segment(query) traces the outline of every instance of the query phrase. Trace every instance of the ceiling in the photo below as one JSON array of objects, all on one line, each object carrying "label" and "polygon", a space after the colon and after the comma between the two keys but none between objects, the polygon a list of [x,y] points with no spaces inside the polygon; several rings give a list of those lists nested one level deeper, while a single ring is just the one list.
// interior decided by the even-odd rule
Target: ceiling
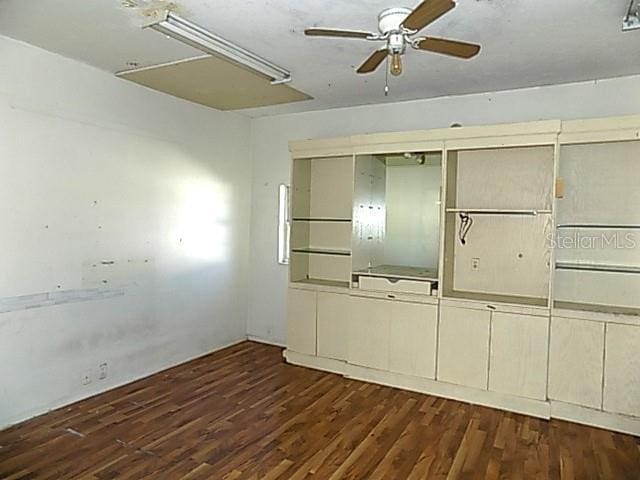
[{"label": "ceiling", "polygon": [[[391,93],[386,99],[383,93],[385,72],[382,68],[374,74],[359,77],[354,71],[378,44],[361,40],[308,38],[302,34],[305,27],[316,26],[375,30],[378,11],[391,6],[414,6],[420,0],[232,0],[0,0],[0,34],[18,39],[114,73],[137,66],[142,67],[201,56],[201,52],[141,26],[145,20],[143,13],[147,8],[173,3],[180,15],[290,70],[293,76],[292,86],[312,96],[312,100],[287,105],[241,110],[245,114],[255,116],[492,91],[614,77],[640,73],[640,31],[621,32],[621,23],[628,6],[628,0],[459,0],[455,9],[425,29],[422,33],[480,43],[483,49],[477,57],[466,61],[424,52],[408,51],[405,62],[405,73],[399,78],[391,78]],[[126,4],[139,6],[127,9]]]}]

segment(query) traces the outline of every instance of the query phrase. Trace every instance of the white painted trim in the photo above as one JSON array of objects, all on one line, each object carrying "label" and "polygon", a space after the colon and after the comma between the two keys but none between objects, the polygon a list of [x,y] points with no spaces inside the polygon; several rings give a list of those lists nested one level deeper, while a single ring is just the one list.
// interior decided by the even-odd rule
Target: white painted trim
[{"label": "white painted trim", "polygon": [[640,418],[606,412],[572,404],[551,400],[551,416],[554,418],[619,432],[636,436],[640,436]]},{"label": "white painted trim", "polygon": [[184,364],[204,357],[247,341],[246,336],[239,339],[215,348],[209,351],[195,355],[163,367],[159,370],[144,374],[110,386],[98,391],[93,391],[85,395],[74,396],[64,400],[45,410],[37,413],[36,412],[20,419],[4,425],[0,425],[0,431],[34,418],[90,398],[144,379]]}]

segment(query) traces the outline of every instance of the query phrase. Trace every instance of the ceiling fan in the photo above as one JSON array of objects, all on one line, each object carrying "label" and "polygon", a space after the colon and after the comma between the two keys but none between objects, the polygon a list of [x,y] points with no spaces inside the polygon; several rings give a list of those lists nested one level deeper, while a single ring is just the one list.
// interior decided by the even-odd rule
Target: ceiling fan
[{"label": "ceiling fan", "polygon": [[403,70],[402,59],[408,45],[417,50],[429,51],[465,59],[472,58],[480,52],[480,45],[453,40],[431,37],[413,37],[422,29],[454,8],[457,4],[452,0],[425,0],[414,9],[404,8],[389,8],[382,11],[378,17],[379,34],[364,31],[324,28],[310,28],[305,30],[306,36],[319,37],[335,37],[361,39],[372,41],[386,41],[386,46],[377,50],[357,69],[357,73],[364,74],[374,72],[386,58],[391,57],[389,72],[395,76],[401,75]]}]

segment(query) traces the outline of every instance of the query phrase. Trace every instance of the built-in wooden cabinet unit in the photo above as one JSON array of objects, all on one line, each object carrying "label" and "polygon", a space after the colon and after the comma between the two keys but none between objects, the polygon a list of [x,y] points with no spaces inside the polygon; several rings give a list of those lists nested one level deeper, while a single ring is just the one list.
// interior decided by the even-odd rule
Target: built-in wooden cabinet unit
[{"label": "built-in wooden cabinet unit", "polygon": [[557,417],[640,435],[640,188],[640,115],[609,119],[554,121],[354,136],[346,138],[292,142],[291,220],[287,361],[339,373],[347,376],[548,418]]}]

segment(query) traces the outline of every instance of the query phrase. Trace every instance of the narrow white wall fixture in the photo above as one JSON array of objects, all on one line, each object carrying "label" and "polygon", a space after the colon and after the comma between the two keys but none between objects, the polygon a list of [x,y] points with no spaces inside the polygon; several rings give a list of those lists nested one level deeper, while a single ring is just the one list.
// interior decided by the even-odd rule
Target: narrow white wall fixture
[{"label": "narrow white wall fixture", "polygon": [[167,10],[162,12],[161,16],[146,26],[202,51],[208,54],[228,59],[244,67],[270,77],[273,85],[291,82],[291,73],[285,69],[267,60],[262,57],[239,46]]},{"label": "narrow white wall fixture", "polygon": [[278,263],[282,265],[289,265],[289,246],[290,232],[289,199],[290,186],[284,184],[280,184],[279,189],[278,218]]}]

